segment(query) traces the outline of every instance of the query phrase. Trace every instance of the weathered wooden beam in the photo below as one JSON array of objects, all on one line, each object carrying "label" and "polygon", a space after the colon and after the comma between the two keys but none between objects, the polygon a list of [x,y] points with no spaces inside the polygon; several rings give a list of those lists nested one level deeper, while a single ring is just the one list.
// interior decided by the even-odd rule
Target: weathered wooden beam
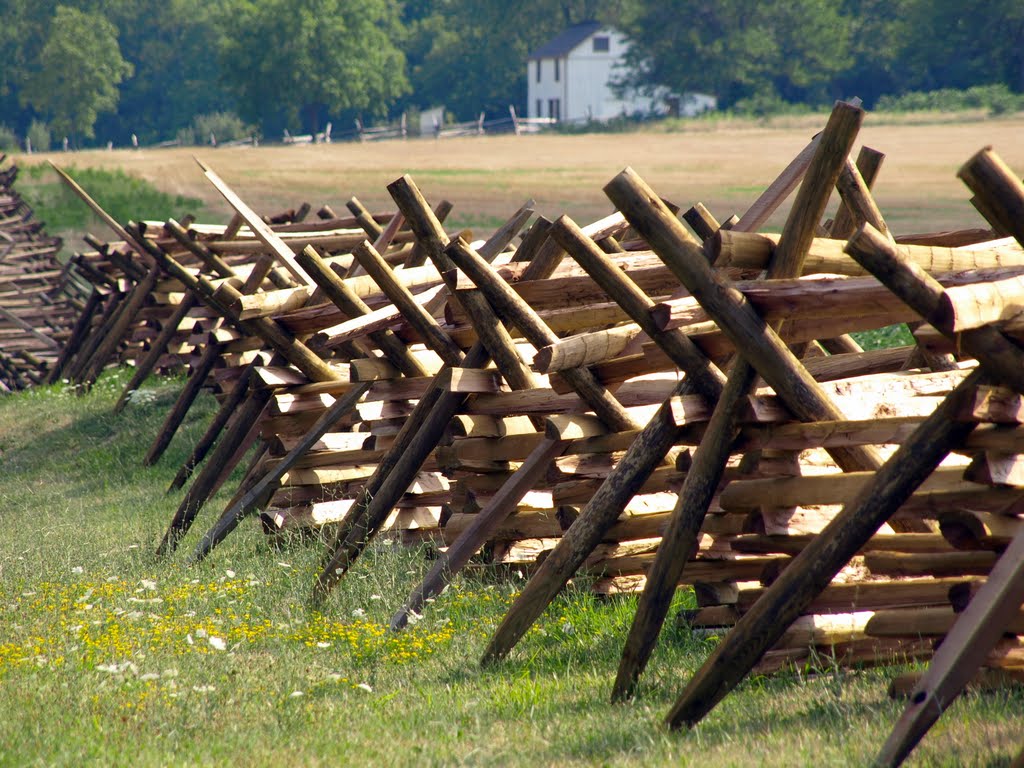
[{"label": "weathered wooden beam", "polygon": [[273,231],[209,166],[195,158],[207,179],[242,218],[254,234],[276,257],[299,284],[309,284],[309,279],[295,262],[293,251],[278,234]]},{"label": "weathered wooden beam", "polygon": [[882,766],[896,766],[901,764],[938,718],[960,693],[1010,625],[1011,619],[1019,619],[1021,606],[1024,601],[1024,531],[1017,534],[991,571],[986,581],[979,589],[938,648],[927,671],[911,694],[910,701],[876,759],[875,764]]},{"label": "weathered wooden beam", "polygon": [[[676,508],[650,571],[623,652],[612,695],[615,701],[630,697],[654,647],[687,560],[694,554],[703,519],[721,480],[738,428],[738,403],[751,392],[760,371],[773,386],[778,382],[767,377],[768,369],[752,364],[754,353],[736,341],[743,357],[732,366],[725,389],[717,404],[680,493]],[[815,151],[768,270],[768,277],[795,277],[801,274],[804,260],[833,187],[843,167],[863,117],[861,110],[840,104],[835,109]],[[680,245],[686,243],[676,226],[669,228],[663,211],[639,210],[616,197],[618,189],[610,185],[609,195],[645,237],[651,227],[632,218],[643,216],[660,224],[659,241],[651,244],[699,300],[711,293],[698,278],[712,274],[699,254],[681,251]],[[839,464],[845,469],[874,469],[881,465],[880,457],[871,450],[858,455],[847,455]],[[816,385],[811,396],[822,413],[840,413]],[[812,378],[794,358],[788,376]],[[676,242],[669,255],[662,252],[668,232]],[[764,326],[765,336],[771,346],[772,326]],[[798,404],[783,396],[791,410]],[[786,365],[782,354],[769,367],[777,361]],[[804,422],[817,420],[803,415]]]},{"label": "weathered wooden beam", "polygon": [[271,494],[276,490],[285,474],[302,459],[315,444],[345,415],[350,412],[372,385],[372,381],[352,385],[351,389],[331,405],[296,446],[277,463],[238,500],[228,506],[217,521],[196,546],[191,557],[191,562],[198,562],[207,556],[237,525],[244,517],[258,507],[265,505]]},{"label": "weathered wooden beam", "polygon": [[[664,331],[656,327],[651,317],[651,309],[656,305],[622,271],[618,269],[568,217],[562,216],[554,225],[553,236],[605,291],[630,314],[647,335],[666,352],[691,381],[693,390],[714,403],[720,395],[726,378],[683,332]],[[550,345],[555,339],[542,346]]]},{"label": "weathered wooden beam", "polygon": [[[485,260],[473,252],[465,242],[459,239],[449,244],[446,253],[456,265],[473,279],[483,294],[495,309],[504,319],[517,327],[535,347],[547,345],[557,338],[536,314],[493,270]],[[640,428],[626,412],[619,401],[585,369],[568,369],[562,374],[578,394],[610,428],[616,431],[622,431]]]},{"label": "weathered wooden beam", "polygon": [[237,408],[241,405],[249,390],[255,369],[263,362],[258,359],[245,367],[245,368],[204,433],[191,452],[168,487],[167,493],[182,487],[194,470],[204,459],[229,421]]},{"label": "weathered wooden beam", "polygon": [[[868,189],[871,189],[881,169],[885,154],[869,147],[861,146],[856,162],[856,167]],[[829,235],[834,239],[845,240],[850,236],[861,221],[857,221],[854,211],[848,205],[842,205],[838,211],[829,231]]]},{"label": "weathered wooden beam", "polygon": [[[296,263],[338,308],[351,318],[368,315],[372,311],[351,289],[340,275],[333,271],[312,247],[308,247],[295,256]],[[382,330],[368,334],[370,339],[378,346],[388,359],[406,376],[415,377],[428,375],[422,365],[412,356],[404,343],[391,330]]]},{"label": "weathered wooden beam", "polygon": [[1024,183],[994,151],[991,147],[985,147],[977,153],[960,168],[957,174],[983,204],[987,214],[993,218],[990,222],[1011,235],[1024,246]]},{"label": "weathered wooden beam", "polygon": [[165,353],[170,342],[178,331],[180,325],[191,310],[198,304],[198,300],[194,293],[188,292],[184,298],[165,321],[158,336],[153,341],[147,354],[136,366],[131,378],[126,384],[120,396],[113,409],[114,414],[120,413],[127,404],[132,393],[136,391],[152,372]]},{"label": "weathered wooden beam", "polygon": [[154,439],[143,460],[143,466],[151,466],[159,460],[169,446],[174,436],[200,392],[223,351],[223,345],[209,341],[204,349],[183,388]]},{"label": "weathered wooden beam", "polygon": [[667,722],[670,727],[693,726],[734,688],[848,561],[945,458],[951,448],[961,445],[975,425],[956,421],[956,416],[977,385],[986,382],[984,372],[974,371],[935,411],[876,473],[874,478],[790,564],[729,633],[694,676],[670,712]]},{"label": "weathered wooden beam", "polygon": [[535,487],[555,458],[563,453],[569,441],[549,437],[542,442],[480,512],[474,515],[474,521],[438,558],[419,586],[410,594],[402,608],[397,611],[392,618],[390,626],[394,632],[406,626],[411,615],[421,612],[426,600],[438,594],[451,579],[452,575],[462,569],[491,536],[496,525],[505,519],[526,492]]},{"label": "weathered wooden beam", "polygon": [[[961,248],[933,245],[898,244],[898,249],[927,271],[934,274],[957,272],[974,269],[992,269],[1020,267],[1024,264],[1024,251],[1014,243],[995,243],[986,248]],[[749,270],[764,270],[777,245],[778,235],[720,230],[705,246],[716,267]],[[804,274],[821,273],[854,276],[864,275],[864,269],[844,256],[844,241],[816,237],[813,242],[803,270]]]},{"label": "weathered wooden beam", "polygon": [[392,303],[400,309],[406,321],[415,328],[427,345],[436,352],[447,365],[457,366],[461,363],[464,356],[462,351],[439,326],[436,320],[397,278],[394,270],[372,246],[365,243],[353,249],[353,255],[366,271],[378,284]]},{"label": "weathered wooden beam", "polygon": [[196,516],[216,487],[223,473],[231,471],[256,434],[259,418],[272,398],[272,389],[253,389],[240,409],[236,410],[231,424],[221,437],[214,452],[195,480],[182,501],[156,550],[157,555],[163,556],[174,552],[182,538],[186,535]]},{"label": "weathered wooden beam", "polygon": [[97,289],[93,287],[71,331],[71,335],[65,343],[60,355],[48,372],[43,383],[50,384],[56,383],[62,376],[87,338],[97,312],[103,304],[103,294]]}]

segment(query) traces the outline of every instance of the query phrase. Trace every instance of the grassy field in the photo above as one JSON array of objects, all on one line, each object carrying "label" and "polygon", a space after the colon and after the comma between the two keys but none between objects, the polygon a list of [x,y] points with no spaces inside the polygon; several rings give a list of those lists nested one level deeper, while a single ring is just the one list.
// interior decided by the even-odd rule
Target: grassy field
[{"label": "grassy field", "polygon": [[[884,696],[888,677],[898,670],[830,670],[818,675],[795,674],[749,680],[692,733],[669,733],[658,724],[676,695],[712,645],[675,626],[667,629],[636,702],[614,707],[607,699],[634,599],[597,600],[579,588],[562,595],[506,663],[482,672],[475,662],[521,581],[491,582],[479,577],[460,577],[409,632],[389,635],[386,619],[427,566],[422,553],[377,545],[360,561],[320,615],[307,610],[307,596],[323,549],[314,542],[271,549],[255,524],[244,525],[209,561],[197,567],[155,558],[152,551],[179,500],[162,492],[210,413],[210,401],[195,409],[162,465],[142,470],[139,461],[181,382],[165,382],[148,389],[120,417],[109,414],[125,375],[114,372],[83,398],[56,386],[0,399],[0,506],[5,532],[0,549],[0,765],[79,765],[86,761],[118,765],[247,764],[498,765],[852,765],[868,763],[901,707]],[[1006,691],[961,699],[941,721],[915,756],[917,765],[1006,765],[1019,738],[1024,694]],[[212,522],[208,510],[196,527]]]},{"label": "grassy field", "polygon": [[[447,198],[455,204],[451,220],[457,225],[490,230],[528,198],[536,199],[539,212],[551,218],[566,214],[586,222],[611,211],[601,187],[626,165],[632,166],[662,195],[686,207],[702,200],[720,219],[743,211],[824,124],[825,116],[805,116],[766,127],[756,122],[694,123],[687,131],[610,134],[472,137],[464,139],[220,149],[193,148],[102,151],[17,157],[19,164],[41,163],[48,157],[61,164],[119,170],[147,180],[165,193],[203,200],[206,220],[225,221],[228,208],[206,181],[191,156],[202,157],[259,212],[275,212],[307,201],[316,206],[327,203],[341,212],[348,197],[355,195],[373,209],[391,209],[385,186],[403,173],[411,173],[430,201]],[[876,187],[878,203],[897,234],[981,225],[981,219],[968,202],[970,195],[954,173],[974,152],[991,143],[1012,167],[1024,169],[1024,117],[922,124],[891,123],[868,114],[860,141],[888,154]],[[778,227],[784,219],[785,208],[770,222]]]},{"label": "grassy field", "polygon": [[[853,765],[869,763],[903,706],[884,696],[888,679],[903,667],[880,670],[823,670],[749,680],[692,733],[669,733],[659,723],[677,694],[713,645],[680,627],[667,628],[635,702],[615,707],[607,699],[635,599],[596,600],[579,586],[560,597],[505,664],[482,671],[476,661],[522,582],[461,576],[405,635],[387,633],[387,618],[428,566],[421,552],[375,545],[339,587],[322,615],[308,610],[307,597],[323,551],[316,541],[271,548],[256,524],[243,525],[205,564],[189,568],[178,557],[160,561],[152,553],[180,498],[163,492],[212,413],[212,400],[201,401],[159,466],[143,470],[140,460],[182,383],[168,380],[146,387],[122,415],[110,415],[126,374],[114,371],[82,398],[57,385],[0,399],[0,697],[0,765],[332,764],[411,765]],[[593,218],[609,210],[599,188],[624,165],[633,164],[664,194],[682,203],[702,200],[721,214],[743,209],[818,129],[811,120],[781,127],[731,126],[705,132],[486,138],[461,141],[203,151],[203,156],[258,209],[269,212],[307,200],[340,208],[351,193],[373,207],[387,207],[384,184],[410,171],[431,198],[448,197],[456,203],[457,223],[486,229],[531,195],[545,214]],[[863,140],[891,153],[877,192],[897,232],[979,225],[954,170],[982,145],[992,142],[1014,167],[1024,168],[1020,119],[932,126],[883,125],[865,128]],[[958,700],[915,754],[916,766],[1006,766],[1021,742],[1024,693],[1004,691]],[[227,215],[184,150],[76,153],[73,165],[130,173],[217,221]],[[205,528],[227,500],[225,492],[200,516],[196,528]],[[43,172],[26,183],[50,184]],[[681,591],[679,607],[693,599]]]}]

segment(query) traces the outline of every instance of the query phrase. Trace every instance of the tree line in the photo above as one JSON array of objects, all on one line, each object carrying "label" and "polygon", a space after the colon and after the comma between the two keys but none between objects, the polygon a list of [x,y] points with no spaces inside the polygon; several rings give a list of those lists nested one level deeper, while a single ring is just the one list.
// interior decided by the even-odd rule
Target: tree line
[{"label": "tree line", "polygon": [[126,144],[133,135],[146,144],[203,132],[256,130],[274,138],[284,130],[317,132],[329,121],[381,120],[407,110],[443,105],[458,119],[470,119],[482,111],[503,114],[509,105],[525,111],[527,55],[570,24],[596,19],[624,30],[632,41],[630,69],[619,77],[618,88],[643,90],[665,85],[675,92],[698,91],[717,95],[721,107],[748,110],[788,104],[822,105],[838,98],[859,95],[870,108],[880,97],[922,91],[1000,84],[1017,93],[1024,91],[1024,4],[1017,0],[979,0],[969,6],[948,0],[715,0],[521,0],[513,5],[497,0],[5,0],[0,26],[0,122],[19,135],[67,136],[75,146],[104,141]]}]

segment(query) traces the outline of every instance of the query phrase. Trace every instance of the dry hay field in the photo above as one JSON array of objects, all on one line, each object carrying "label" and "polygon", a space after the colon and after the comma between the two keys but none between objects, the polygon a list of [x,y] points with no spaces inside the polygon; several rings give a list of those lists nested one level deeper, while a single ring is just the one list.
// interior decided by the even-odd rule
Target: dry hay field
[{"label": "dry hay field", "polygon": [[[824,124],[826,115],[787,120],[781,127],[736,123],[670,133],[646,131],[613,134],[502,136],[249,148],[192,148],[123,150],[23,156],[17,161],[29,165],[50,158],[59,164],[121,170],[145,179],[164,192],[200,198],[209,206],[203,217],[224,221],[229,211],[192,160],[193,154],[211,165],[248,202],[262,212],[275,212],[307,201],[316,206],[329,202],[338,211],[352,194],[373,210],[391,208],[385,185],[404,173],[411,173],[429,200],[449,199],[456,205],[450,222],[482,232],[494,227],[528,198],[535,198],[539,212],[551,218],[565,213],[584,222],[611,212],[601,187],[626,165],[635,168],[661,195],[683,206],[702,200],[719,219],[743,211]],[[967,188],[954,176],[960,165],[984,145],[992,145],[1013,168],[1024,169],[1024,116],[917,125],[887,123],[868,114],[859,141],[888,154],[876,187],[876,198],[892,229],[899,234],[982,225],[982,220],[969,203]],[[782,226],[785,208],[768,225]]]}]

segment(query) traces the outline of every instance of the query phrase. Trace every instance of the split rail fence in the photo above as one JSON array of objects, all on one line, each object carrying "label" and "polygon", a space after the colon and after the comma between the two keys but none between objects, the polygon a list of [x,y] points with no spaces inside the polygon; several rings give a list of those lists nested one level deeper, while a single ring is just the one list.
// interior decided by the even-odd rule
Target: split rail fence
[{"label": "split rail fence", "polygon": [[[682,213],[628,168],[605,187],[618,213],[581,227],[564,215],[552,223],[525,204],[490,238],[479,242],[443,227],[451,203],[430,206],[407,175],[388,186],[396,210],[372,214],[354,197],[344,217],[325,206],[310,220],[310,205],[263,219],[210,168],[201,169],[236,212],[225,225],[199,225],[190,220],[116,223],[65,174],[66,180],[116,234],[59,268],[46,255],[0,259],[4,314],[0,360],[8,388],[63,378],[87,388],[108,364],[135,367],[116,409],[154,372],[185,368],[189,377],[142,460],[158,462],[201,390],[212,391],[220,407],[171,487],[187,490],[157,549],[167,557],[180,547],[212,497],[242,460],[248,462],[241,485],[191,548],[192,560],[207,557],[244,519],[255,516],[269,535],[316,528],[330,541],[312,599],[324,603],[376,535],[428,546],[436,557],[426,578],[395,612],[391,629],[399,632],[462,569],[518,569],[531,577],[484,652],[485,665],[506,657],[559,592],[573,578],[601,593],[640,593],[612,694],[618,701],[633,696],[680,584],[693,586],[698,608],[679,617],[696,631],[725,636],[667,716],[671,727],[694,726],[747,675],[813,664],[820,657],[851,666],[930,658],[927,672],[895,677],[890,692],[910,701],[879,756],[879,764],[898,765],[960,690],[1024,683],[1024,185],[990,148],[977,153],[959,172],[986,227],[899,237],[890,232],[870,192],[884,155],[865,146],[851,159],[863,111],[839,102],[826,126],[742,215],[720,222],[700,203]],[[865,352],[849,334],[908,322],[914,345]],[[777,207],[796,194],[780,236],[759,232]],[[61,308],[53,323],[31,303],[37,295]],[[824,220],[833,193],[841,198],[834,219]],[[0,224],[25,213],[15,205]]]}]

